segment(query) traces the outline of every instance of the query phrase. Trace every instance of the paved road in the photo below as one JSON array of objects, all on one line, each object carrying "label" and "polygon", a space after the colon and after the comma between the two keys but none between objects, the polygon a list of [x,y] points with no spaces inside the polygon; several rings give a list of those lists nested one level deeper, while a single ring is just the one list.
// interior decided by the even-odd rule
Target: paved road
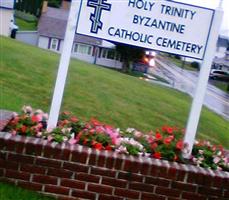
[{"label": "paved road", "polygon": [[[158,75],[163,77],[175,88],[186,93],[187,93],[193,97],[195,92],[196,85],[198,80],[198,74],[197,72],[193,72],[186,70],[180,68],[175,65],[167,60],[159,56],[156,60],[157,67],[154,72]],[[222,91],[217,88],[209,83],[207,89],[204,101],[204,105],[210,109],[224,117],[225,119],[229,120],[229,95]]]}]

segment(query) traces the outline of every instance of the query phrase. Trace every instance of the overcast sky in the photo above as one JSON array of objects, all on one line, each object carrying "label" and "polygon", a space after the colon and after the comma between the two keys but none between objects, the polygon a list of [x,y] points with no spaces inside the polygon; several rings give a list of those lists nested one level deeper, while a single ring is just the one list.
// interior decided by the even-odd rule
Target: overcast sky
[{"label": "overcast sky", "polygon": [[[223,6],[222,6],[224,11],[224,15],[222,24],[221,29],[221,34],[229,36],[229,0],[223,0]],[[177,1],[182,2],[190,4],[197,5],[210,8],[216,8],[218,5],[220,0],[174,0]]]}]

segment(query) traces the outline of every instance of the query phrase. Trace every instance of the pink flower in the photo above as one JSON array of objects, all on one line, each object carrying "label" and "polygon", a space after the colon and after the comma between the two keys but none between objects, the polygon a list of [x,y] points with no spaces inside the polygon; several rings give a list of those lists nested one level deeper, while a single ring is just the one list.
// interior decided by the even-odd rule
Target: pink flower
[{"label": "pink flower", "polygon": [[12,130],[11,133],[14,137],[17,133],[15,130]]},{"label": "pink flower", "polygon": [[139,131],[135,131],[134,134],[135,137],[138,138],[142,137],[144,135]]},{"label": "pink flower", "polygon": [[38,137],[42,137],[42,132],[39,132],[35,135]]},{"label": "pink flower", "polygon": [[72,145],[77,143],[78,141],[76,139],[72,138],[67,142]]},{"label": "pink flower", "polygon": [[53,137],[49,135],[47,139],[49,143],[50,142],[53,140]]},{"label": "pink flower", "polygon": [[219,157],[215,157],[213,160],[213,161],[216,165],[221,159]]}]

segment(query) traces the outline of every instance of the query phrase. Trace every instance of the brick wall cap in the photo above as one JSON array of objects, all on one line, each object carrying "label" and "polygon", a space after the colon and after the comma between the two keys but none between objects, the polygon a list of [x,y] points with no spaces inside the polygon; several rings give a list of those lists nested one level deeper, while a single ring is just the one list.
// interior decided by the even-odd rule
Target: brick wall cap
[{"label": "brick wall cap", "polygon": [[[101,156],[108,158],[109,157],[113,157],[116,159],[124,160],[128,160],[131,162],[135,162],[143,164],[147,164],[152,166],[170,168],[187,172],[192,171],[190,172],[206,175],[215,176],[228,179],[229,177],[229,172],[221,171],[215,171],[208,169],[201,168],[193,165],[187,164],[183,164],[162,160],[146,157],[136,157],[123,154],[120,154],[116,152],[108,151],[101,151],[87,147],[78,144],[74,145],[71,145],[67,143],[62,143],[61,146],[62,150],[66,149],[68,151],[70,147],[70,150],[78,152],[84,152],[90,154],[96,154],[97,158]],[[4,139],[5,140],[15,140],[16,144],[18,142],[28,143],[28,142],[34,145],[42,143],[45,149],[45,146],[59,146],[55,143],[51,142],[51,143],[46,140],[39,138],[32,137],[18,136],[20,135],[13,136],[12,134],[5,132],[0,132],[0,138]]]}]

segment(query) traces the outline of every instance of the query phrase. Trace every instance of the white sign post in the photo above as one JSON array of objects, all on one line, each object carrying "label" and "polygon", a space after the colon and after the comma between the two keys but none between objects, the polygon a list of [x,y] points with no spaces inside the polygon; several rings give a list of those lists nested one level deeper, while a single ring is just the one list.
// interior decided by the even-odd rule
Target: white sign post
[{"label": "white sign post", "polygon": [[207,48],[203,62],[201,68],[197,85],[194,98],[192,103],[191,112],[190,112],[185,134],[184,141],[184,142],[187,146],[187,151],[184,151],[183,155],[185,158],[189,158],[191,154],[193,146],[195,139],[197,129],[200,116],[203,103],[207,86],[208,82],[209,75],[216,48],[216,45],[223,16],[223,12],[220,6],[215,11],[211,30],[209,36],[208,42],[207,44]]},{"label": "white sign post", "polygon": [[89,36],[146,48],[176,54],[183,56],[204,60],[201,70],[198,84],[189,119],[186,133],[184,141],[188,144],[190,151],[185,157],[189,156],[191,152],[194,140],[205,93],[210,69],[212,60],[214,55],[216,42],[222,18],[222,11],[218,9],[215,11],[211,9],[170,1],[160,0],[124,0],[120,1],[108,0],[80,0],[78,20],[77,19],[77,0],[73,0],[72,2],[65,38],[55,89],[48,124],[48,128],[56,126],[63,95],[64,88],[71,52],[72,45],[76,27],[76,33]]},{"label": "white sign post", "polygon": [[79,5],[78,0],[72,0],[71,6],[68,19],[65,36],[63,48],[63,51],[61,55],[58,71],[55,87],[52,102],[49,116],[47,129],[53,128],[56,127],[56,126],[58,119],[60,109],[63,96],[64,89],[68,70],[68,66],[69,66],[72,48],[74,38],[75,34],[76,26],[78,15]]}]

